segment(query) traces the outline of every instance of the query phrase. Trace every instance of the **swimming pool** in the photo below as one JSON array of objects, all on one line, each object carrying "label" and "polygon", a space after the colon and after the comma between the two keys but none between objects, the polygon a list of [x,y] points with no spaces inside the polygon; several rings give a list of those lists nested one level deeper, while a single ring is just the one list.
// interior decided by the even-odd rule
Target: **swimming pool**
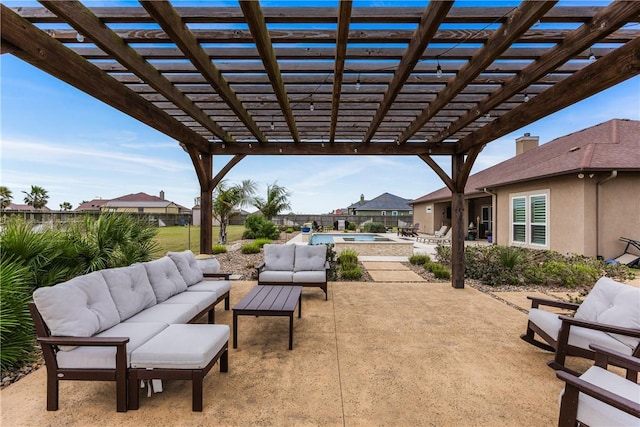
[{"label": "swimming pool", "polygon": [[309,245],[335,243],[337,240],[347,242],[358,242],[391,241],[391,239],[375,234],[351,233],[343,233],[339,234],[313,234],[309,241]]}]

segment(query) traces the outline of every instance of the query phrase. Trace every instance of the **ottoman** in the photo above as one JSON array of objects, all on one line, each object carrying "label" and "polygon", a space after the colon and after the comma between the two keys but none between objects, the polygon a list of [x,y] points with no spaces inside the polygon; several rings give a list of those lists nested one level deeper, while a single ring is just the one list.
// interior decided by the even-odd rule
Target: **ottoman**
[{"label": "ottoman", "polygon": [[202,411],[203,403],[203,379],[217,361],[220,360],[220,372],[228,372],[228,352],[229,326],[216,324],[172,324],[132,352],[131,356],[129,374],[129,400],[128,409],[134,410],[139,408],[139,398],[140,390],[138,386],[140,380],[149,380],[158,379],[163,380],[176,379],[192,381],[192,411]]}]

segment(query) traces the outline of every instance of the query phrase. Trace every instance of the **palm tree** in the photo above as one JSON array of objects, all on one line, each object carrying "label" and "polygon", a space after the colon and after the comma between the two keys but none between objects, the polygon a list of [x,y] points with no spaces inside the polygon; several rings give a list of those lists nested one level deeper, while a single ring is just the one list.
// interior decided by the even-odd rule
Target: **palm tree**
[{"label": "palm tree", "polygon": [[254,202],[254,206],[260,210],[260,211],[266,219],[270,220],[281,212],[285,210],[291,209],[289,198],[291,194],[286,188],[278,185],[275,181],[273,184],[267,186],[267,197],[266,201],[257,198]]},{"label": "palm tree", "polygon": [[219,221],[220,225],[220,229],[218,243],[222,244],[226,244],[227,235],[226,231],[230,218],[239,214],[239,209],[250,204],[256,189],[256,184],[250,180],[244,180],[241,184],[237,184],[232,186],[227,186],[226,182],[222,181],[216,186],[213,196],[213,217]]},{"label": "palm tree", "polygon": [[68,202],[62,202],[64,203],[60,204],[60,209],[64,211],[68,211],[72,209],[72,204]]},{"label": "palm tree", "polygon": [[0,208],[3,210],[7,208],[11,203],[12,199],[12,193],[10,189],[8,187],[4,186],[0,186]]},{"label": "palm tree", "polygon": [[34,209],[41,209],[46,206],[49,196],[47,191],[43,188],[38,186],[32,185],[29,193],[23,191],[26,195],[24,201],[26,204],[34,207]]}]

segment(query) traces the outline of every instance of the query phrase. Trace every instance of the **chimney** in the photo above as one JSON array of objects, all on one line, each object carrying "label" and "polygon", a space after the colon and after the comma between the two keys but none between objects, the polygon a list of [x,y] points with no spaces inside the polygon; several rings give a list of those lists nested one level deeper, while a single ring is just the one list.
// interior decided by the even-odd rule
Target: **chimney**
[{"label": "chimney", "polygon": [[365,201],[364,194],[361,194],[360,197],[360,203],[364,203]]},{"label": "chimney", "polygon": [[539,136],[531,136],[530,133],[526,133],[521,137],[516,139],[516,156],[536,148],[539,146]]},{"label": "chimney", "polygon": [[165,200],[165,195],[164,191],[161,190],[159,194],[159,197],[163,200]]}]

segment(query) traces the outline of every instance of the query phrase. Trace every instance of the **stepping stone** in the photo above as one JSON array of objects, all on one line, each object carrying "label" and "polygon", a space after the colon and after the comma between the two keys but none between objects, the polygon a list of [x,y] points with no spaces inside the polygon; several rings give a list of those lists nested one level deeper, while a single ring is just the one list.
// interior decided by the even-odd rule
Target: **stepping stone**
[{"label": "stepping stone", "polygon": [[369,272],[373,270],[383,270],[404,271],[410,271],[410,269],[401,263],[395,262],[383,262],[365,261],[361,263]]},{"label": "stepping stone", "polygon": [[383,270],[367,270],[375,282],[425,282],[426,280],[414,272],[407,269],[408,270],[403,271]]}]

